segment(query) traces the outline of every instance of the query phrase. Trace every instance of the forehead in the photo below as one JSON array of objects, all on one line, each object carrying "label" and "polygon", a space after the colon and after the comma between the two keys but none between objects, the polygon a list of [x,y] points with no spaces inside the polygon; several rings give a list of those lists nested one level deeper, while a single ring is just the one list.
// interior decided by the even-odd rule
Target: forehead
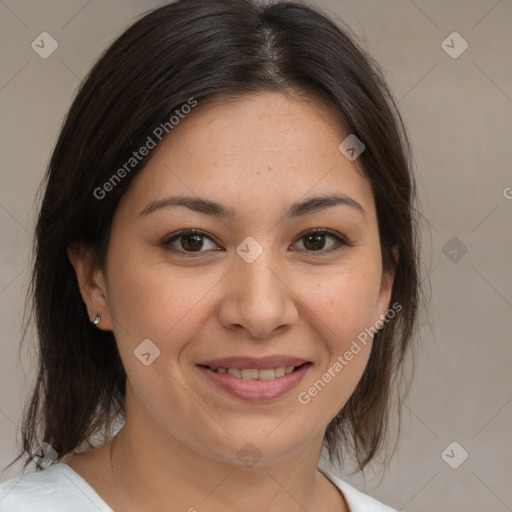
[{"label": "forehead", "polygon": [[198,106],[180,121],[157,147],[146,167],[135,179],[132,188],[136,190],[137,208],[144,208],[144,201],[158,199],[168,193],[194,194],[226,203],[239,201],[265,203],[290,203],[309,194],[340,192],[351,196],[360,203],[373,203],[371,188],[367,180],[339,150],[340,143],[347,136],[332,108],[316,97],[269,92],[227,98],[219,98]]},{"label": "forehead", "polygon": [[[162,145],[194,153],[203,148],[216,155],[227,155],[232,156],[245,152],[267,152],[289,149],[301,152],[311,150],[327,149],[334,144],[336,148],[343,133],[341,125],[330,105],[316,97],[309,95],[268,91],[229,97],[224,96],[211,99],[203,104],[199,103],[194,112],[183,120]],[[191,130],[194,136],[190,139]]]}]

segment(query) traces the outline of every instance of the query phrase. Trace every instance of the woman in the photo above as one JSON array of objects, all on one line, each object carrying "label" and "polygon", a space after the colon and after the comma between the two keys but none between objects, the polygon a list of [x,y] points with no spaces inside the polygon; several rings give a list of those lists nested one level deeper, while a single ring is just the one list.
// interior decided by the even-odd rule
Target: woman
[{"label": "woman", "polygon": [[413,179],[407,138],[398,112],[378,68],[338,26],[313,8],[290,2],[261,5],[249,0],[181,0],[152,11],[128,28],[103,55],[84,82],[70,110],[50,162],[37,228],[32,292],[40,346],[40,371],[23,426],[23,453],[37,471],[12,479],[0,487],[0,510],[195,511],[241,510],[266,511],[392,511],[317,465],[324,446],[332,462],[351,459],[361,471],[384,447],[392,392],[414,334],[419,289]]}]

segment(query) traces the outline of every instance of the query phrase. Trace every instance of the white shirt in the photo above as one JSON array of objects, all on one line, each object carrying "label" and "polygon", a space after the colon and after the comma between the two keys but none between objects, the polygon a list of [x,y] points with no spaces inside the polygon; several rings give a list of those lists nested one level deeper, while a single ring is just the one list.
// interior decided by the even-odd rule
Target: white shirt
[{"label": "white shirt", "polygon": [[[0,512],[114,512],[86,481],[68,465],[64,463],[57,463],[39,472],[30,473],[13,478],[0,485]],[[318,470],[337,486],[343,495],[349,507],[350,512],[397,512],[351,486],[334,475],[327,470],[319,467]]]}]

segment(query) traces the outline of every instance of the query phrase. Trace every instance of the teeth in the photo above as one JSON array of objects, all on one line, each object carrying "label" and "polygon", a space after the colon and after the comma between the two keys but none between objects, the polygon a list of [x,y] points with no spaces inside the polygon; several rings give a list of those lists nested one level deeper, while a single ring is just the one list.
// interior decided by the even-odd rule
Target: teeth
[{"label": "teeth", "polygon": [[[274,378],[274,369],[266,369],[264,370],[259,370],[258,375],[259,380],[273,380]],[[242,374],[244,371],[243,369]]]},{"label": "teeth", "polygon": [[262,369],[264,370],[253,369],[223,368],[211,369],[221,374],[229,374],[233,376],[247,380],[270,380],[287,375],[293,372],[296,366],[289,366],[287,367],[279,367],[272,369]]},{"label": "teeth", "polygon": [[[275,378],[284,376],[286,373],[286,368],[284,367],[278,367],[273,370],[274,372],[274,376]],[[293,368],[292,366],[292,372],[293,370],[294,366]]]},{"label": "teeth", "polygon": [[246,380],[255,380],[259,378],[259,373],[257,369],[243,369],[239,372],[241,373],[241,377]]}]

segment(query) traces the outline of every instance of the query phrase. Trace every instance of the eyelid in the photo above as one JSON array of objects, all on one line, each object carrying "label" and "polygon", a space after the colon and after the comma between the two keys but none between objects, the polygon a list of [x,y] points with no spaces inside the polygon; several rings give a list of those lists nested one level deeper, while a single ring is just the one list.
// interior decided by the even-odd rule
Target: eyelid
[{"label": "eyelid", "polygon": [[[340,249],[344,246],[352,247],[353,245],[345,236],[335,231],[325,228],[311,228],[302,232],[297,236],[293,245],[306,236],[318,233],[324,234],[330,236],[336,240],[336,244],[331,248],[326,250],[322,249],[317,251],[301,251],[313,255],[321,256]],[[176,232],[167,237],[161,242],[161,246],[165,249],[189,257],[200,257],[206,253],[211,253],[212,250],[192,252],[189,252],[171,248],[170,244],[184,235],[196,235],[209,239],[216,244],[219,245],[217,241],[210,235],[200,230],[192,228],[187,228]]]},{"label": "eyelid", "polygon": [[[304,231],[297,236],[296,241],[297,241],[304,237],[304,236],[319,233],[325,234],[335,238],[340,245],[353,246],[353,244],[342,234],[332,230],[325,228],[312,228]],[[306,252],[313,253],[317,252],[319,254],[329,252],[330,250],[325,251],[323,250],[318,251],[308,251]]]},{"label": "eyelid", "polygon": [[184,255],[187,257],[199,257],[204,256],[205,253],[210,253],[212,250],[205,251],[191,252],[175,249],[170,246],[172,242],[179,239],[181,236],[188,235],[196,235],[200,236],[204,238],[208,238],[216,244],[219,245],[217,241],[210,235],[200,230],[192,228],[186,228],[178,231],[163,239],[160,245],[165,249],[174,253]]}]

